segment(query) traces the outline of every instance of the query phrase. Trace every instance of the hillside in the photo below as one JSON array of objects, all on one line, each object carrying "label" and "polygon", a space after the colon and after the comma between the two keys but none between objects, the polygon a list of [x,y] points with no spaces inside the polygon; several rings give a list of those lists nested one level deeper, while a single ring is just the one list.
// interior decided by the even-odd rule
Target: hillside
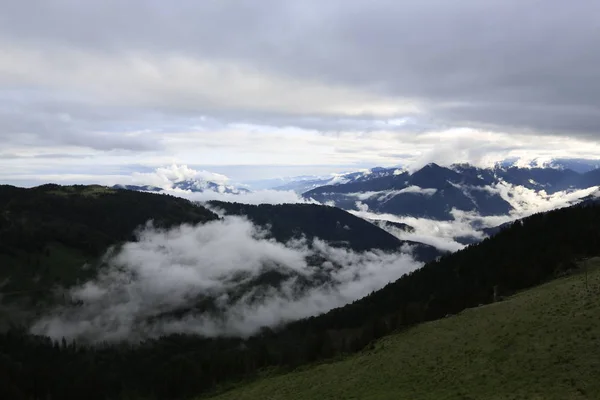
[{"label": "hillside", "polygon": [[0,187],[0,283],[4,295],[3,302],[9,302],[23,296],[41,299],[54,284],[69,286],[93,273],[93,269],[81,267],[88,262],[92,262],[105,252],[109,246],[134,239],[136,229],[151,220],[155,226],[165,228],[187,223],[193,224],[216,220],[217,216],[211,212],[186,200],[175,197],[124,190],[116,190],[100,186],[62,186],[50,184],[28,189],[4,185]]},{"label": "hillside", "polygon": [[[177,227],[184,223],[191,225],[218,220],[218,216],[205,208],[183,199],[164,195],[96,186],[71,186],[45,185],[30,189],[7,186],[0,187],[0,262],[3,267],[0,271],[0,329],[11,323],[24,321],[23,315],[38,313],[57,304],[81,307],[64,289],[75,288],[105,273],[114,265],[103,258],[110,246],[140,241],[135,232],[150,221],[158,228]],[[389,253],[399,251],[405,244],[410,244],[418,260],[429,261],[441,254],[433,247],[401,241],[374,225],[337,208],[314,205],[247,206],[240,204],[214,202],[212,206],[227,210],[231,214],[247,217],[254,223],[267,229],[266,234],[280,242],[281,246],[267,251],[272,245],[260,242],[261,232],[223,244],[223,238],[239,232],[240,223],[230,228],[224,220],[210,227],[225,229],[219,233],[206,229],[203,238],[218,236],[210,245],[197,238],[191,247],[181,246],[181,242],[167,242],[158,251],[161,255],[166,247],[173,258],[165,261],[161,271],[183,263],[200,276],[208,269],[206,260],[218,259],[216,268],[226,270],[227,257],[218,258],[211,244],[219,242],[223,253],[231,254],[243,248],[245,264],[240,265],[237,259],[230,262],[235,273],[211,276],[212,281],[227,282],[225,292],[200,285],[189,292],[176,304],[150,307],[140,323],[193,318],[209,315],[222,319],[228,308],[247,303],[258,306],[269,295],[281,294],[283,298],[296,299],[315,288],[333,287],[339,284],[342,269],[348,266],[347,259],[335,261],[335,254],[324,254],[321,250],[309,251],[284,245],[292,239],[307,238],[309,243],[318,238],[326,242],[327,246],[342,247],[359,252],[378,248]],[[306,265],[303,270],[294,269],[296,258],[278,258],[279,250],[298,255]],[[194,248],[200,248],[207,252],[204,261],[192,262]],[[264,250],[254,269],[243,269],[250,264],[249,259]],[[98,316],[99,309],[77,317],[88,320]],[[152,241],[139,245],[146,251],[153,246]],[[167,272],[159,281],[172,279],[173,274]],[[136,265],[141,268],[148,267],[150,260]],[[252,248],[242,247],[240,240]]]},{"label": "hillside", "polygon": [[468,309],[455,316],[417,326],[377,341],[369,349],[339,361],[302,368],[288,374],[267,376],[215,397],[220,400],[287,399],[436,399],[579,399],[594,398],[600,391],[600,383],[595,375],[600,365],[600,278],[600,260],[589,261],[588,292],[584,271],[518,294],[498,303]]},{"label": "hillside", "polygon": [[465,164],[460,164],[444,167],[431,163],[414,172],[386,170],[390,173],[370,174],[362,179],[321,186],[303,193],[304,198],[311,198],[323,203],[332,202],[338,207],[348,210],[359,210],[358,202],[374,212],[439,220],[453,220],[452,209],[475,213],[483,216],[505,215],[514,210],[510,197],[502,194],[498,187],[518,186],[539,194],[543,197],[557,192],[591,188],[600,184],[600,175],[596,169],[581,174],[568,169],[542,168],[524,168],[510,167],[480,168]]},{"label": "hillside", "polygon": [[[0,334],[0,360],[11,379],[0,386],[12,394],[6,398],[82,397],[101,400],[108,398],[191,398],[237,381],[260,377],[265,368],[275,368],[279,371],[291,371],[301,366],[358,352],[367,347],[372,341],[399,330],[421,329],[419,325],[442,319],[449,314],[457,314],[466,309],[493,302],[495,286],[500,296],[508,296],[577,270],[576,260],[600,255],[600,204],[592,203],[535,215],[508,226],[493,237],[432,262],[359,300],[319,316],[301,320],[273,329],[265,328],[251,337],[204,337],[196,335],[172,334],[155,339],[146,340],[135,346],[117,344],[93,347],[68,342],[56,343],[49,338],[32,335],[23,330]],[[494,357],[509,359],[513,350],[508,342],[506,347],[500,347]],[[547,298],[547,307],[552,308],[552,296]],[[589,341],[585,338],[584,345],[589,347]],[[35,377],[35,387],[30,384]]]},{"label": "hillside", "polygon": [[346,247],[359,252],[377,248],[388,251],[397,251],[404,245],[411,246],[416,259],[426,262],[430,261],[443,254],[432,246],[410,241],[402,241],[374,224],[338,208],[313,204],[253,205],[212,201],[207,204],[230,215],[246,216],[255,224],[269,229],[271,235],[277,240],[284,243],[292,239],[297,239],[303,237],[310,241],[316,238],[326,241],[330,244]]}]

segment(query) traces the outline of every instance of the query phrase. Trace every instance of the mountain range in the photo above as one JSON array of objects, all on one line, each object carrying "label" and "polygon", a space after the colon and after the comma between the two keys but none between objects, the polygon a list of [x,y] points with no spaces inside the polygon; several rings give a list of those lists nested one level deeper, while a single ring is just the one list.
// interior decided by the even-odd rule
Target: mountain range
[{"label": "mountain range", "polygon": [[[223,292],[207,288],[186,296],[177,306],[155,305],[143,317],[149,319],[170,319],[205,312],[218,312],[214,293],[221,295],[219,308],[240,300],[251,302],[261,294],[287,290],[286,295],[298,296],[308,290],[323,287],[336,287],[332,277],[346,266],[340,254],[356,254],[364,252],[409,253],[419,262],[431,261],[445,253],[431,246],[399,239],[377,226],[338,208],[312,204],[294,204],[253,206],[235,203],[211,202],[204,206],[173,196],[98,186],[61,186],[52,184],[27,189],[4,185],[0,188],[0,281],[3,293],[16,293],[2,300],[3,304],[17,304],[28,310],[34,305],[38,310],[64,301],[65,293],[83,280],[101,278],[105,270],[114,275],[112,254],[127,248],[127,243],[143,243],[133,259],[138,259],[144,251],[155,248],[147,263],[160,254],[168,254],[166,264],[177,263],[193,271],[200,266],[189,260],[197,247],[204,247],[203,257],[212,257],[221,252],[236,252],[239,245],[241,258],[264,251],[258,259],[255,271],[245,271],[242,264],[239,272],[209,278],[227,289]],[[188,228],[191,245],[183,247],[175,238]],[[218,216],[211,208],[240,220],[227,220],[225,215]],[[227,239],[227,235],[233,235],[232,243],[214,247]],[[220,256],[218,268],[223,268],[228,256]],[[231,268],[239,268],[235,256]],[[244,232],[250,226],[261,230]],[[178,227],[165,237],[160,235]],[[62,296],[54,290],[61,287]],[[0,313],[0,328],[4,322]],[[133,271],[133,277],[141,271]]]},{"label": "mountain range", "polygon": [[[362,211],[406,217],[423,218],[446,221],[453,220],[455,211],[475,213],[481,216],[496,216],[507,215],[529,200],[515,195],[515,189],[546,199],[560,192],[569,193],[584,189],[590,189],[589,193],[581,193],[581,197],[591,195],[594,187],[600,185],[600,171],[595,160],[557,159],[544,162],[534,161],[527,164],[508,160],[497,164],[491,168],[481,168],[466,164],[456,164],[446,167],[431,163],[417,170],[378,167],[366,170],[328,176],[303,176],[269,181],[271,190],[296,192],[306,199],[353,211]],[[241,186],[200,179],[187,179],[170,183],[169,191],[209,192],[231,195],[247,194],[251,191]],[[139,191],[160,192],[165,188],[151,185],[114,185],[114,189],[126,189]],[[568,204],[573,204],[581,200],[576,195],[570,196]]]},{"label": "mountain range", "polygon": [[345,183],[321,186],[303,193],[303,197],[349,210],[367,209],[372,212],[439,220],[454,220],[453,210],[473,212],[483,216],[506,215],[515,209],[514,187],[520,187],[546,196],[565,191],[570,192],[583,189],[593,188],[600,185],[600,170],[596,169],[583,173],[579,173],[569,169],[545,168],[525,168],[496,166],[488,169],[475,167],[467,164],[456,164],[449,167],[444,167],[431,163],[414,172],[402,171],[395,169],[379,170],[375,176],[365,175],[360,179]]},{"label": "mountain range", "polygon": [[356,182],[363,182],[368,180],[375,179],[399,173],[402,169],[376,167],[375,168],[341,174],[334,174],[330,176],[323,176],[319,177],[315,176],[304,176],[292,178],[289,178],[287,183],[281,185],[277,185],[272,187],[273,190],[291,190],[301,194],[308,191],[322,186],[346,184]]},{"label": "mountain range", "polygon": [[[248,193],[250,190],[243,188],[234,186],[205,180],[195,179],[187,179],[179,181],[173,182],[171,187],[167,188],[171,190],[180,190],[200,193],[208,191],[224,194],[241,194]],[[114,189],[122,189],[138,191],[155,192],[160,192],[166,189],[161,187],[149,185],[128,185],[118,184],[113,186]]]},{"label": "mountain range", "polygon": [[[389,233],[375,221],[367,221],[338,208],[312,204],[294,204],[272,205],[268,204],[252,205],[219,201],[211,201],[206,204],[210,210],[217,210],[227,215],[245,216],[256,225],[268,229],[269,235],[277,241],[284,243],[297,239],[304,239],[310,242],[317,239],[326,241],[329,245],[347,248],[357,252],[361,252],[377,249],[394,252],[409,250],[417,261],[428,262],[446,253],[426,244],[408,240],[401,240]],[[397,227],[403,224],[393,224]]]},{"label": "mountain range", "polygon": [[[262,190],[266,189],[281,190],[292,190],[300,194],[321,186],[349,183],[358,180],[366,180],[385,176],[407,170],[406,166],[396,166],[394,167],[380,167],[327,175],[306,175],[256,180],[245,182],[254,190]],[[549,159],[534,159],[527,162],[517,158],[502,160],[488,169],[517,167],[518,168],[529,168],[571,170],[580,173],[585,173],[600,168],[600,161],[592,159],[561,158]]]},{"label": "mountain range", "polygon": [[[261,201],[268,201],[272,195],[275,203],[282,202],[271,191],[294,191],[301,196],[301,201],[316,202],[349,211],[369,220],[401,240],[411,244],[418,243],[418,258],[422,260],[430,259],[428,245],[435,245],[444,250],[454,251],[462,246],[474,243],[497,232],[509,221],[526,216],[538,211],[571,205],[583,201],[592,202],[599,198],[600,170],[595,168],[597,160],[558,159],[543,162],[537,161],[526,163],[507,160],[490,168],[482,168],[467,164],[454,164],[446,167],[431,163],[415,171],[402,168],[377,168],[327,176],[302,176],[294,178],[276,179],[254,187],[270,187],[271,194],[267,191],[260,195]],[[114,189],[126,189],[138,191],[171,193],[176,195],[180,192],[200,192],[209,193],[211,198],[217,198],[221,195],[243,195],[252,193],[243,187],[202,179],[183,179],[171,183],[170,190],[165,191],[160,187],[149,185],[114,185]],[[466,218],[470,227],[471,232],[447,233],[441,236],[452,236],[453,244],[441,244],[422,235],[438,234],[430,231],[423,232],[410,225],[415,223],[414,219],[429,219],[430,230],[438,229],[431,222],[438,221],[451,223]],[[298,201],[292,196],[287,201]],[[246,202],[241,196],[239,202]],[[249,207],[246,212],[254,212]]]},{"label": "mountain range", "polygon": [[[309,318],[298,318],[297,310],[323,301],[322,293],[292,310],[283,324],[271,324],[272,309],[260,308],[260,297],[272,294],[257,291],[240,298],[259,300],[242,309],[236,309],[229,315],[243,317],[259,311],[263,328],[249,336],[182,334],[180,329],[210,322],[193,318],[202,307],[177,308],[165,313],[154,307],[176,304],[177,292],[170,290],[174,280],[188,290],[194,283],[193,274],[173,278],[189,260],[167,241],[185,231],[183,239],[193,247],[202,246],[201,238],[209,232],[185,227],[213,227],[227,220],[217,214],[249,214],[249,218],[275,227],[271,237],[261,237],[261,248],[295,238],[299,234],[328,236],[359,247],[363,241],[394,247],[396,243],[376,227],[333,207],[296,205],[267,207],[211,203],[206,208],[176,197],[93,186],[70,186],[47,185],[30,189],[0,186],[0,251],[2,294],[0,316],[22,324],[16,309],[20,306],[36,317],[47,311],[43,306],[49,299],[64,303],[54,285],[78,285],[78,278],[87,281],[72,308],[60,307],[50,318],[74,317],[64,337],[32,334],[27,327],[0,333],[2,398],[134,398],[189,398],[273,373],[301,372],[303,365],[316,364],[363,350],[370,354],[387,354],[387,342],[373,342],[393,332],[406,332],[425,322],[447,318],[493,302],[481,315],[481,325],[491,324],[500,302],[510,302],[506,297],[560,276],[571,275],[569,297],[581,324],[594,320],[589,307],[598,289],[595,279],[588,285],[586,259],[600,254],[600,205],[595,201],[531,216],[509,225],[494,237],[431,261],[353,302]],[[522,341],[521,347],[556,367],[572,361],[586,372],[597,358],[591,345],[597,332],[582,325],[575,335],[555,336],[565,341],[565,358],[553,358],[554,351],[531,338],[547,338],[562,327],[546,325],[539,335],[505,335],[515,331],[511,323],[502,323],[497,336],[499,343],[490,343],[495,358],[509,359],[514,349],[506,337]],[[167,335],[130,345],[105,343],[97,347],[70,340],[80,329],[93,326],[100,314],[113,333],[132,302],[135,306],[150,307],[154,318],[173,322]],[[119,275],[108,295],[92,283],[94,260],[110,248],[135,250],[130,261],[136,263],[143,249],[156,243],[155,257],[172,256],[175,262],[158,269],[136,271],[150,277],[160,274],[151,287],[130,285],[139,275]],[[196,266],[205,270],[213,259],[222,267],[223,253],[238,251],[236,247],[215,248],[215,244],[228,237],[218,234]],[[150,238],[134,234],[137,226],[152,218],[160,235]],[[574,347],[590,355],[585,364],[567,356]],[[545,375],[549,370],[530,360],[524,368]],[[431,365],[439,365],[439,354],[427,353]],[[497,371],[485,369],[481,378],[497,377]],[[553,308],[571,326],[572,316]],[[430,339],[449,336],[447,331],[436,331]],[[465,352],[457,362],[473,365]],[[241,268],[252,260],[241,257],[236,259]],[[560,379],[565,369],[558,369],[550,379]],[[158,298],[147,298],[148,290],[158,290]],[[523,304],[523,318],[530,319],[529,308]],[[464,338],[456,337],[456,346],[464,346]],[[351,237],[364,228],[363,238]],[[88,302],[96,302],[97,308],[85,308]],[[442,374],[453,364],[440,366]],[[216,320],[216,327],[229,320]],[[288,214],[297,216],[285,223]],[[360,362],[362,356],[349,356]],[[240,240],[238,248],[248,245]],[[411,229],[399,224],[398,229]]]}]

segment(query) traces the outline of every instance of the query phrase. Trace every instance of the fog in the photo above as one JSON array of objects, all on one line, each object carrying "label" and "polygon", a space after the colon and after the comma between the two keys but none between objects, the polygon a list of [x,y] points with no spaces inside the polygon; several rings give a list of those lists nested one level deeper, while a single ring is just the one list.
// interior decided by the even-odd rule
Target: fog
[{"label": "fog", "polygon": [[[107,341],[134,341],[171,333],[191,333],[209,336],[249,336],[263,327],[275,327],[290,321],[322,313],[360,298],[409,272],[423,265],[412,258],[410,247],[404,247],[400,253],[386,253],[376,250],[363,253],[333,247],[318,239],[312,241],[296,240],[283,244],[270,239],[267,231],[254,225],[243,217],[225,216],[221,220],[198,226],[185,225],[166,231],[156,229],[150,224],[138,233],[138,240],[107,252],[101,272],[96,278],[71,289],[65,293],[70,305],[58,307],[36,322],[31,328],[32,332],[56,338],[64,337],[92,342]],[[424,243],[451,252],[464,248],[466,242],[483,240],[486,236],[482,229],[496,226],[539,212],[571,205],[586,196],[598,193],[598,187],[551,194],[501,182],[481,189],[501,196],[514,208],[508,215],[482,216],[475,212],[452,210],[453,220],[443,221],[371,212],[365,204],[357,201],[358,211],[350,211],[354,215],[371,220],[399,222],[410,225],[415,231],[408,232],[389,225],[377,224],[400,239]],[[253,204],[268,203],[275,204],[313,202],[302,198],[292,191],[267,190],[237,195],[213,192],[196,193],[172,190],[168,192],[195,201],[222,200]],[[253,281],[267,272],[277,271],[281,276],[280,284],[256,286]],[[208,297],[214,306],[211,312],[196,312],[192,307]],[[315,262],[313,256],[319,256],[322,261]],[[425,195],[430,194],[418,188]]]},{"label": "fog", "polygon": [[584,189],[575,190],[561,191],[550,194],[543,190],[537,191],[521,186],[512,185],[505,182],[500,182],[496,184],[485,188],[492,193],[497,193],[513,207],[513,211],[510,213],[511,219],[516,219],[528,216],[538,212],[542,212],[569,206],[575,204],[585,197],[593,194],[599,192],[599,187],[595,186]]},{"label": "fog", "polygon": [[[471,212],[454,209],[451,210],[453,220],[443,221],[430,219],[371,212],[366,204],[360,202],[356,203],[358,210],[349,212],[364,219],[379,221],[389,221],[407,224],[414,228],[414,232],[408,232],[395,227],[379,223],[376,224],[400,239],[419,242],[431,245],[439,249],[453,252],[465,248],[464,239],[479,241],[487,237],[482,229],[495,227],[540,212],[544,212],[576,204],[586,197],[600,194],[598,186],[579,190],[561,191],[548,195],[544,190],[538,191],[521,186],[510,184],[502,181],[496,184],[478,189],[498,195],[510,204],[513,209],[508,214],[487,216],[483,216],[476,212]],[[460,185],[456,186],[466,189]]]},{"label": "fog", "polygon": [[199,192],[194,192],[182,190],[164,190],[160,193],[168,194],[188,199],[192,201],[205,202],[215,200],[230,202],[235,202],[247,204],[281,204],[304,203],[320,204],[312,199],[306,199],[292,190],[286,191],[272,190],[268,189],[236,194],[228,193],[222,193],[210,190]]},{"label": "fog", "polygon": [[[84,283],[65,292],[72,305],[58,307],[32,325],[31,332],[57,338],[65,337],[88,342],[136,341],[171,333],[190,333],[212,336],[224,335],[243,336],[251,335],[264,326],[274,327],[286,322],[322,313],[362,297],[407,273],[422,266],[411,257],[409,248],[405,253],[388,253],[377,251],[358,253],[342,248],[335,248],[317,239],[310,243],[305,240],[297,240],[284,244],[268,239],[268,232],[255,226],[245,218],[229,216],[221,220],[195,226],[185,225],[169,230],[159,230],[149,225],[139,232],[138,240],[108,252],[104,257],[105,267],[96,279]],[[177,317],[172,312],[193,306],[202,295],[212,298],[218,311],[211,313],[190,313]],[[249,288],[248,284],[255,278],[270,270],[276,270],[286,276],[279,287],[275,286]],[[329,281],[302,289],[299,278],[313,279],[320,272],[326,272],[330,277]],[[307,262],[307,257],[317,255],[327,260],[314,265]],[[244,290],[241,296],[232,296],[237,290]]]},{"label": "fog", "polygon": [[[349,211],[355,215],[370,220],[374,220],[377,225],[400,239],[418,242],[433,246],[441,250],[453,252],[462,249],[465,245],[456,240],[467,236],[479,241],[485,237],[484,233],[475,228],[474,221],[482,221],[485,225],[481,227],[490,227],[499,225],[507,221],[507,217],[489,218],[483,218],[475,213],[466,213],[455,210],[451,210],[455,220],[447,221],[440,221],[431,219],[410,217],[383,213],[373,213],[364,208],[358,211]],[[395,227],[379,223],[376,221],[388,221],[406,224],[414,228],[413,232],[405,231]]]}]

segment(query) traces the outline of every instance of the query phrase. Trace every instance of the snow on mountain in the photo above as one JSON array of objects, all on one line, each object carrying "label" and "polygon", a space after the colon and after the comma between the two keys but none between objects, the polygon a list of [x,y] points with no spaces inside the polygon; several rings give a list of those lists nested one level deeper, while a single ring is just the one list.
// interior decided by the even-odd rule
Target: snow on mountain
[{"label": "snow on mountain", "polygon": [[323,203],[329,203],[348,210],[368,210],[372,212],[437,220],[453,220],[453,210],[476,213],[482,216],[506,215],[523,210],[541,210],[559,204],[569,205],[590,194],[600,183],[600,170],[594,170],[584,173],[580,173],[567,169],[545,168],[524,168],[500,166],[488,169],[475,167],[467,164],[454,165],[448,168],[432,163],[412,173],[384,173],[372,179],[357,179],[343,184],[322,186],[304,193],[304,198],[311,198]]},{"label": "snow on mountain", "polygon": [[274,204],[315,202],[339,207],[368,220],[402,240],[427,244],[444,251],[455,251],[495,233],[511,221],[539,212],[583,202],[595,202],[599,200],[600,169],[575,171],[565,167],[565,160],[552,164],[546,163],[544,167],[538,167],[530,163],[523,167],[516,166],[514,161],[496,165],[491,168],[482,168],[467,164],[456,164],[446,167],[431,163],[416,171],[399,168],[378,168],[325,176],[303,176],[256,181],[252,192],[232,184],[227,177],[206,171],[197,171],[185,166],[174,166],[157,169],[154,173],[134,174],[131,184],[117,186],[124,189],[163,192],[199,201],[219,200],[253,204],[270,203]]},{"label": "snow on mountain", "polygon": [[292,190],[300,194],[322,186],[335,185],[342,185],[354,182],[363,182],[369,180],[401,173],[404,170],[397,168],[386,168],[377,167],[370,169],[366,169],[352,172],[337,174],[332,174],[328,176],[301,176],[289,178],[283,178],[287,181],[279,185],[270,187],[275,190],[284,190],[282,191]]},{"label": "snow on mountain", "polygon": [[114,188],[144,191],[176,191],[205,192],[209,191],[224,194],[240,194],[249,193],[248,189],[238,187],[230,183],[230,179],[227,176],[203,170],[196,170],[184,165],[174,165],[158,168],[154,172],[146,173],[133,173],[132,178],[133,184],[123,184],[115,185]]},{"label": "snow on mountain", "polygon": [[171,189],[176,189],[194,192],[198,192],[213,191],[218,193],[231,194],[237,194],[248,193],[249,190],[231,185],[226,184],[199,180],[189,179],[183,181],[174,183]]}]

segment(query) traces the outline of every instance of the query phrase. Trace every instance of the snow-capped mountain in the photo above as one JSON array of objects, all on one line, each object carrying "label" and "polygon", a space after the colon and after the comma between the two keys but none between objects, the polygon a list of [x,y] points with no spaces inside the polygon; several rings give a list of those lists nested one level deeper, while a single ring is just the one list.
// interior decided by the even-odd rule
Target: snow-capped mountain
[{"label": "snow-capped mountain", "polygon": [[[170,187],[165,190],[181,190],[193,192],[202,192],[211,191],[224,194],[240,194],[249,193],[249,190],[231,185],[195,179],[187,179],[179,182],[173,182],[171,187]],[[165,188],[149,185],[121,185],[114,185],[113,188],[118,189],[123,189],[139,191],[159,192],[164,190]]]},{"label": "snow-capped mountain", "polygon": [[131,180],[132,184],[122,184],[114,185],[113,188],[140,191],[149,191],[153,192],[168,191],[211,192],[222,194],[240,194],[249,193],[248,189],[242,188],[234,185],[228,177],[224,175],[204,170],[196,170],[185,165],[173,164],[169,166],[156,168],[153,172],[136,173],[132,174]]},{"label": "snow-capped mountain", "polygon": [[322,186],[333,185],[340,185],[355,182],[360,182],[401,173],[403,170],[396,168],[385,168],[377,167],[375,168],[340,174],[334,174],[327,176],[303,176],[288,178],[287,182],[283,182],[280,185],[272,186],[273,190],[292,190],[300,194]]},{"label": "snow-capped mountain", "polygon": [[536,158],[527,161],[516,158],[510,158],[512,159],[507,159],[498,163],[498,166],[507,168],[511,167],[528,168],[546,168],[571,170],[578,173],[585,173],[600,168],[600,160],[596,159],[566,158],[557,158],[553,159],[541,158]]},{"label": "snow-capped mountain", "polygon": [[237,194],[248,193],[249,190],[231,185],[226,184],[200,180],[189,179],[182,181],[173,183],[173,189],[186,190],[186,191],[197,192],[213,191],[215,192],[229,194]]},{"label": "snow-capped mountain", "polygon": [[562,169],[569,169],[576,172],[581,173],[585,173],[600,168],[600,160],[573,159],[555,159],[548,163],[547,167]]},{"label": "snow-capped mountain", "polygon": [[569,169],[547,168],[525,168],[497,166],[489,169],[475,167],[467,164],[454,165],[448,168],[432,163],[412,173],[405,171],[384,169],[374,177],[367,175],[355,180],[341,184],[321,186],[303,193],[304,198],[311,198],[323,203],[333,204],[346,210],[368,210],[372,212],[439,220],[453,220],[455,211],[472,212],[482,216],[506,215],[519,208],[529,206],[520,202],[542,201],[563,195],[569,195],[569,201],[575,202],[594,191],[600,183],[600,170],[595,169],[584,173],[579,173]]},{"label": "snow-capped mountain", "polygon": [[[292,190],[300,194],[304,193],[322,186],[341,185],[356,182],[362,182],[373,179],[399,175],[406,170],[398,167],[388,168],[376,167],[374,168],[344,173],[319,176],[309,175],[270,179],[252,182],[252,188],[261,189],[286,190]],[[526,161],[516,158],[499,161],[495,167],[490,169],[473,167],[468,164],[456,164],[450,167],[458,171],[461,167],[483,171],[517,169],[535,169],[538,174],[540,170],[568,170],[579,174],[583,174],[600,168],[600,160],[578,159],[535,159]],[[551,175],[552,172],[545,172]]]}]

